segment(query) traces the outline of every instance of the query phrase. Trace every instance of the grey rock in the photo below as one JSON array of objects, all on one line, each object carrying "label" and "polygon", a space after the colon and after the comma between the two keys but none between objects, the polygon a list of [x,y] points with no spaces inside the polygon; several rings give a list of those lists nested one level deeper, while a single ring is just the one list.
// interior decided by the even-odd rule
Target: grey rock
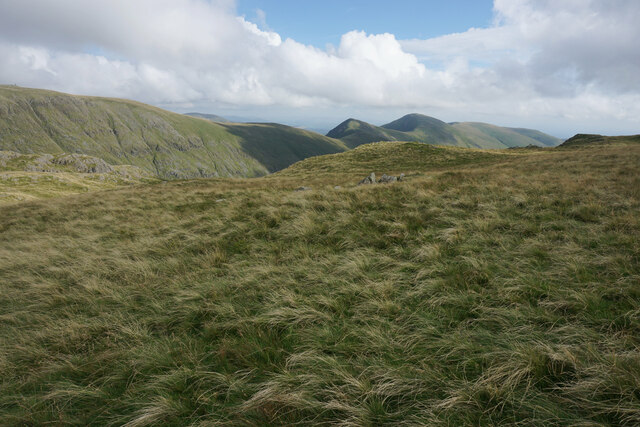
[{"label": "grey rock", "polygon": [[370,175],[359,182],[358,185],[364,185],[375,184],[377,183],[375,173],[372,172]]},{"label": "grey rock", "polygon": [[390,183],[395,182],[399,179],[395,176],[389,176],[385,174],[384,173],[379,182],[380,183]]},{"label": "grey rock", "polygon": [[310,187],[302,186],[297,188],[293,191],[297,192],[304,191],[309,191],[313,189]]},{"label": "grey rock", "polygon": [[335,185],[334,190],[339,190],[343,188],[340,186],[336,186]]},{"label": "grey rock", "polygon": [[379,183],[383,184],[387,183],[391,183],[401,181],[405,178],[404,172],[398,176],[394,176],[383,174],[381,178],[377,182],[376,180],[375,173],[371,173],[370,175],[358,183],[358,185],[374,184]]},{"label": "grey rock", "polygon": [[67,154],[50,159],[51,163],[63,166],[69,166],[81,173],[108,173],[113,172],[113,168],[102,159],[79,154]]}]

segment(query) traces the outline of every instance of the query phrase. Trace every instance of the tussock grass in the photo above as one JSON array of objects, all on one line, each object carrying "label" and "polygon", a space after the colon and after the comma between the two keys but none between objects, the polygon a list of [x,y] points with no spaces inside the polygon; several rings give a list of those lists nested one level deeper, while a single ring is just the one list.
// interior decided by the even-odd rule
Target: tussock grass
[{"label": "tussock grass", "polygon": [[[162,183],[0,207],[0,425],[194,425],[637,425],[640,421],[640,174],[640,145],[488,153],[426,146],[420,157],[402,155],[420,146],[392,143],[359,148],[344,155],[310,159],[275,176],[253,180],[204,180]],[[355,188],[356,177],[370,172],[409,173],[404,183]],[[293,193],[294,187],[312,182],[314,191]],[[376,149],[389,149],[383,157],[375,154]]]}]

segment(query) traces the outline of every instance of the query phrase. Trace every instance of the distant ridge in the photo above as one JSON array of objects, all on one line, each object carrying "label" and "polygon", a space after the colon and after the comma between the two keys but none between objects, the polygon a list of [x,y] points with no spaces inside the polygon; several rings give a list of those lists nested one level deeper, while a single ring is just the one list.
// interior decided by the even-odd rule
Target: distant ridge
[{"label": "distant ridge", "polygon": [[606,136],[595,134],[576,134],[576,135],[568,139],[561,144],[560,147],[573,147],[591,145],[596,145],[612,143],[640,143],[640,135],[618,136]]},{"label": "distant ridge", "polygon": [[544,146],[557,146],[562,140],[536,130],[520,128],[506,128],[484,123],[466,122],[447,123],[432,117],[414,113],[406,115],[396,120],[382,126],[377,126],[355,119],[350,119],[342,123],[328,133],[327,136],[342,140],[348,147],[353,148],[362,144],[381,141],[414,141],[432,144],[476,148],[500,148],[523,147],[531,145]]},{"label": "distant ridge", "polygon": [[217,123],[227,123],[232,122],[223,117],[217,115],[194,112],[189,112],[191,113],[186,113],[185,115],[193,117],[201,118]]}]

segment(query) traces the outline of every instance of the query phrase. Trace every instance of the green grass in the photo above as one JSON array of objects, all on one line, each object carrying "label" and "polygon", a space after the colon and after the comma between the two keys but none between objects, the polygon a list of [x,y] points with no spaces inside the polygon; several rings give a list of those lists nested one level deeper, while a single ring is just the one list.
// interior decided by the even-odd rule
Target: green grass
[{"label": "green grass", "polygon": [[573,137],[565,141],[560,147],[567,148],[580,147],[597,145],[608,144],[636,144],[640,143],[640,135],[620,136],[608,136],[588,134],[578,134]]},{"label": "green grass", "polygon": [[[270,178],[193,180],[141,186],[0,207],[0,425],[156,425],[179,426],[258,425],[606,425],[640,424],[640,175],[640,145],[612,145],[564,150],[522,150],[512,153],[452,149],[398,143],[373,145],[341,155],[307,160],[307,174],[297,165]],[[351,178],[370,172],[412,172],[403,183],[357,187]],[[312,177],[316,180],[312,192],[291,191]],[[342,190],[330,187],[342,178]]]},{"label": "green grass", "polygon": [[14,203],[28,200],[47,199],[81,193],[112,189],[122,186],[156,182],[157,180],[150,174],[139,168],[128,165],[111,166],[102,160],[94,157],[82,155],[71,155],[64,153],[52,155],[46,154],[21,154],[14,152],[0,151],[0,205]]},{"label": "green grass", "polygon": [[445,146],[435,146],[417,142],[379,142],[360,146],[346,153],[313,157],[301,161],[273,176],[280,178],[296,178],[301,184],[340,185],[357,183],[363,178],[373,172],[380,176],[384,173],[392,175],[398,175],[402,173],[409,176],[422,175],[428,171],[446,170],[453,167],[475,166],[488,163],[492,164],[504,162],[513,157],[516,153],[506,151],[488,150],[479,150]]}]

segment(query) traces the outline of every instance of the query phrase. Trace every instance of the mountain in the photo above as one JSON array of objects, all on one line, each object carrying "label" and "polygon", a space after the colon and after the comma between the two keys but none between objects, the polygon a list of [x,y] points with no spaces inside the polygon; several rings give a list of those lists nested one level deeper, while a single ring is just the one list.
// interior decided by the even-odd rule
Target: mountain
[{"label": "mountain", "polygon": [[353,119],[344,122],[326,135],[341,140],[348,146],[352,148],[362,144],[380,141],[417,141],[431,144],[478,148],[499,148],[522,147],[530,145],[547,146],[554,146],[560,143],[559,139],[535,130],[527,129],[501,127],[484,123],[464,122],[447,123],[431,117],[419,114],[410,114],[380,127],[364,122]]},{"label": "mountain", "polygon": [[451,129],[451,126],[444,122],[431,117],[418,114],[409,114],[388,124],[381,126],[386,129],[390,129],[401,132],[410,137],[405,140],[416,140],[416,141],[442,145],[460,145],[456,139],[454,133]]},{"label": "mountain", "polygon": [[217,123],[229,123],[230,121],[223,117],[216,115],[212,114],[208,114],[195,112],[192,112],[184,114],[191,117],[195,117],[204,119]]},{"label": "mountain", "polygon": [[354,148],[360,145],[372,142],[383,141],[399,141],[406,140],[406,135],[400,132],[384,129],[356,119],[350,118],[331,130],[326,136],[341,140],[350,148]]},{"label": "mountain", "polygon": [[343,152],[348,150],[347,146],[339,140],[333,139],[311,131],[275,123],[241,123],[227,124],[223,123],[219,125],[229,134],[241,141],[242,148],[270,172],[275,172],[305,158],[319,155]]},{"label": "mountain", "polygon": [[617,143],[640,143],[640,135],[618,136],[606,136],[594,134],[576,134],[576,135],[568,139],[561,144],[560,147],[575,147],[591,145],[599,145]]},{"label": "mountain", "polygon": [[[318,134],[282,125],[260,124],[222,124],[174,113],[133,101],[118,99],[78,96],[43,90],[22,88],[11,86],[0,86],[0,149],[27,154],[36,153],[71,153],[84,154],[100,158],[113,165],[127,164],[139,167],[161,178],[183,178],[227,176],[247,177],[265,175],[310,156],[346,151],[347,147],[341,142]],[[277,158],[267,152],[278,152]]]}]

